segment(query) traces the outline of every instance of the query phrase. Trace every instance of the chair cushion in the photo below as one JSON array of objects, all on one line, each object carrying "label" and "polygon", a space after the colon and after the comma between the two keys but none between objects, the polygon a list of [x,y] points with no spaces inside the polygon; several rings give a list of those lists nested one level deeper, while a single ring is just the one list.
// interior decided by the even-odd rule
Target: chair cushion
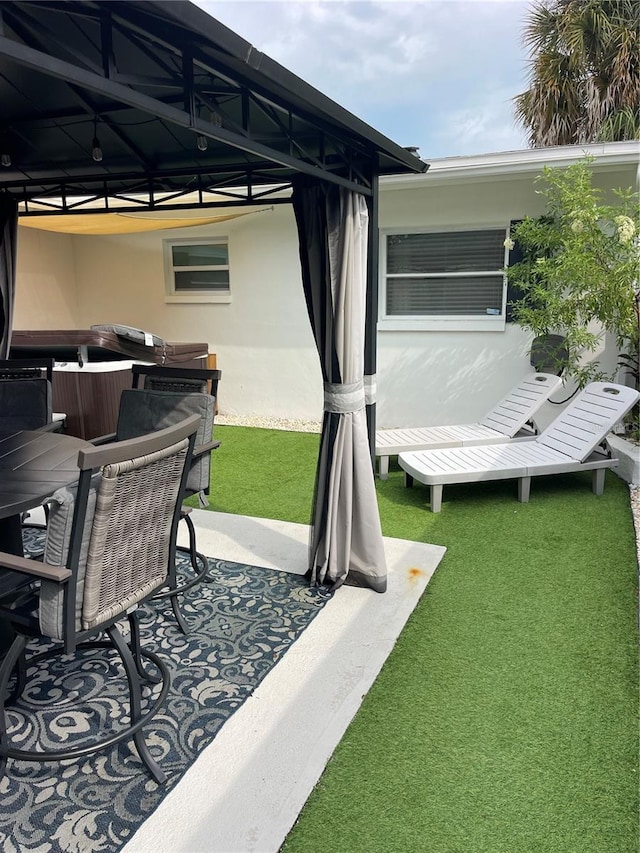
[{"label": "chair cushion", "polygon": [[[201,418],[195,441],[195,447],[210,441],[213,429],[215,400],[209,394],[195,393],[180,393],[140,389],[126,389],[121,394],[116,437],[118,441],[133,438],[171,426],[193,414],[199,414]],[[186,488],[187,494],[194,494],[208,489],[210,477],[210,453],[195,460],[189,472]]]},{"label": "chair cushion", "polygon": [[51,422],[52,405],[51,382],[42,378],[33,378],[29,379],[0,379],[0,430],[5,431],[31,430],[40,428]]},{"label": "chair cushion", "polygon": [[[49,500],[49,515],[44,556],[44,562],[57,566],[66,566],[70,542],[77,490],[77,485],[59,488]],[[44,635],[60,641],[64,635],[63,614],[64,586],[50,581],[41,581],[39,617],[40,629]],[[81,618],[86,566],[91,533],[91,526],[95,511],[97,491],[102,474],[98,473],[92,476],[89,494],[78,569],[75,616],[76,630],[81,630]]]}]

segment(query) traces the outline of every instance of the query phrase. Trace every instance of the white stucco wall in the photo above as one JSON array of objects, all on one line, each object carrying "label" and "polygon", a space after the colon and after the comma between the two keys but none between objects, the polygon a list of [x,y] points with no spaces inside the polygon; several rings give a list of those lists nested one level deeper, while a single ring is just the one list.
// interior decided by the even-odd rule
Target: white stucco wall
[{"label": "white stucco wall", "polygon": [[[378,423],[380,427],[415,426],[472,421],[482,416],[495,400],[502,396],[530,369],[528,359],[529,336],[512,324],[507,324],[504,331],[378,331]],[[506,227],[509,220],[521,216],[533,194],[530,181],[511,181],[468,183],[452,186],[435,180],[430,186],[424,178],[416,189],[387,189],[383,182],[380,203],[380,228],[421,227],[428,229],[475,226]]]},{"label": "white stucco wall", "polygon": [[59,329],[78,328],[80,322],[73,246],[72,237],[30,228],[20,227],[18,237],[17,274],[13,329]]},{"label": "white stucco wall", "polygon": [[[290,205],[278,205],[275,209],[208,226],[135,235],[69,237],[21,228],[15,328],[83,328],[95,323],[117,322],[137,326],[173,341],[204,341],[216,355],[223,374],[220,390],[220,407],[222,414],[271,416],[300,419],[320,419],[322,406],[321,374],[306,313],[300,277],[296,227]],[[481,416],[528,371],[530,337],[512,323],[499,331],[391,331],[381,328],[378,333],[378,425],[382,427],[424,425],[472,421]],[[534,184],[540,162],[506,169],[505,164],[479,170],[459,168],[455,158],[436,164],[426,176],[381,180],[380,228],[506,226],[510,220],[542,213],[545,205]],[[232,300],[231,304],[166,304],[162,239],[210,236],[228,236]],[[632,161],[604,168],[595,181],[603,187],[628,187],[637,181],[637,165]],[[597,354],[612,371],[615,365],[615,347]],[[558,411],[549,405],[540,418],[543,423]]]},{"label": "white stucco wall", "polygon": [[[95,323],[123,323],[151,331],[168,340],[207,342],[223,374],[220,386],[220,409],[226,414],[235,414],[314,419],[320,417],[322,406],[322,379],[308,320],[300,278],[297,235],[290,205],[277,205],[275,209],[208,226],[135,235],[73,237],[79,291],[80,317],[85,327]],[[216,235],[229,237],[231,304],[167,304],[164,300],[165,288],[162,241],[166,237],[203,237]]]}]

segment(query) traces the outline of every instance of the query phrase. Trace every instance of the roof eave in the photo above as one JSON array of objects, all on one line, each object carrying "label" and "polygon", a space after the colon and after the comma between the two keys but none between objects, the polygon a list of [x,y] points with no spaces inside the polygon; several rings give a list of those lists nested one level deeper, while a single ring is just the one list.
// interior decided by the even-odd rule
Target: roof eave
[{"label": "roof eave", "polygon": [[430,186],[439,183],[452,183],[518,175],[524,176],[541,171],[544,166],[558,167],[571,165],[587,156],[594,157],[597,170],[619,166],[640,166],[640,143],[636,140],[622,142],[598,143],[530,149],[437,159],[431,160],[428,176],[423,177],[406,175],[392,176],[381,179],[381,189],[389,190],[421,187],[427,179]]}]

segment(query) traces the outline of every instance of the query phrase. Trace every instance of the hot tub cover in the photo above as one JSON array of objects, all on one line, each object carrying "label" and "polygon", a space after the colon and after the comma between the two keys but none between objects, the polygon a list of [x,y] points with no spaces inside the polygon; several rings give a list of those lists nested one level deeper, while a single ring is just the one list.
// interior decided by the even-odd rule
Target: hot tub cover
[{"label": "hot tub cover", "polygon": [[107,325],[94,325],[90,329],[13,331],[11,342],[11,357],[38,357],[45,353],[56,360],[69,362],[77,360],[108,361],[131,359],[157,364],[177,365],[208,355],[208,344],[201,342],[168,342],[157,336],[132,327],[117,324]]}]

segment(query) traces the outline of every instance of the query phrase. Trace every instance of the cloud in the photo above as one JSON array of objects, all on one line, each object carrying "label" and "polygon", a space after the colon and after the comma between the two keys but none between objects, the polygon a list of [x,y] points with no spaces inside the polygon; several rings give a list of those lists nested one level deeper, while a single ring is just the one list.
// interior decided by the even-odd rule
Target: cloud
[{"label": "cloud", "polygon": [[404,145],[419,145],[424,156],[447,156],[467,152],[471,143],[479,146],[475,153],[497,149],[489,147],[501,141],[511,145],[522,136],[513,125],[511,98],[526,88],[526,66],[521,44],[521,33],[528,7],[526,0],[418,0],[414,2],[325,0],[255,1],[197,0],[198,4],[266,54],[383,133]]},{"label": "cloud", "polygon": [[[490,99],[479,97],[465,108],[448,111],[443,118],[442,128],[434,134],[434,148],[444,152],[455,151],[455,155],[469,155],[494,151],[518,150],[526,147],[525,133],[514,124],[511,93],[504,90],[500,92],[493,92]],[[435,156],[448,156],[445,154],[439,154]]]}]

